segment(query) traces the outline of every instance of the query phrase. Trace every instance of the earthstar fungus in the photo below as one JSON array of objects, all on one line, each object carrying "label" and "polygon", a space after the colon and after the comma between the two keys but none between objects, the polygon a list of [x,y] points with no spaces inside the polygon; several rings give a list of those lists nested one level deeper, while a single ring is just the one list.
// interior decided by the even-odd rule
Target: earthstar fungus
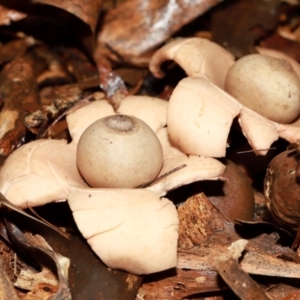
[{"label": "earthstar fungus", "polygon": [[[153,74],[159,78],[164,75],[159,69],[161,64],[167,60],[175,60],[187,73],[188,77],[181,80],[174,90],[170,98],[169,103],[167,123],[170,141],[182,151],[188,154],[218,157],[225,157],[228,135],[233,119],[237,118],[243,133],[256,154],[265,155],[273,142],[281,137],[294,144],[300,137],[300,127],[295,119],[294,124],[284,124],[273,121],[248,108],[224,90],[227,73],[234,64],[231,54],[215,43],[199,38],[189,38],[176,40],[162,47],[153,57],[149,67]],[[299,78],[295,77],[294,70],[299,75],[299,64],[286,56],[273,52],[272,56],[281,58],[291,71],[295,82],[299,82]],[[296,114],[290,117],[290,122],[297,117],[300,98],[294,102],[296,107]],[[226,61],[225,68],[222,64],[222,57]],[[215,56],[209,56],[209,51],[213,52]],[[262,53],[266,50],[258,49]],[[215,67],[207,69],[209,65]]]},{"label": "earthstar fungus", "polygon": [[[212,158],[185,154],[170,143],[166,128],[167,118],[168,102],[157,98],[141,96],[129,96],[122,101],[118,112],[114,112],[109,103],[105,100],[95,101],[71,113],[67,118],[69,130],[72,140],[70,144],[63,140],[40,140],[23,145],[8,157],[0,173],[0,188],[4,195],[9,196],[9,200],[20,207],[34,206],[68,199],[69,204],[74,216],[78,228],[90,244],[92,248],[109,267],[122,269],[137,274],[146,274],[160,271],[176,266],[177,261],[178,219],[176,208],[172,202],[165,198],[160,198],[170,190],[195,181],[206,179],[218,180],[226,169],[222,163]],[[76,151],[81,136],[87,127],[98,120],[118,113],[125,114],[141,119],[153,130],[161,144],[163,156],[163,165],[157,177],[171,171],[171,173],[144,189],[104,188],[90,188],[81,177],[76,167]],[[35,145],[43,144],[42,155],[37,155]],[[14,168],[15,164],[21,161],[25,165],[21,168]],[[172,173],[173,168],[182,167],[177,171]],[[56,165],[56,156],[60,164]],[[59,157],[66,162],[60,162]],[[75,170],[74,174],[69,173]],[[52,150],[57,148],[56,152]]]}]

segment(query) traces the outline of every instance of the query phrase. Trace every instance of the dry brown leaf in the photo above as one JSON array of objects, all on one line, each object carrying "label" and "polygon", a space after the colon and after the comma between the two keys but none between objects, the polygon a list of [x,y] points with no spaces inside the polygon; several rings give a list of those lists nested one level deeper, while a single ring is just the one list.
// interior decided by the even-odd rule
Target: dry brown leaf
[{"label": "dry brown leaf", "polygon": [[272,30],[275,28],[278,21],[279,14],[280,0],[263,1],[258,0],[246,1],[233,1],[228,4],[228,1],[223,7],[221,6],[213,15],[211,28],[214,41],[228,49],[233,54],[238,57],[251,53],[256,53],[254,46],[255,42],[268,34]]},{"label": "dry brown leaf", "polygon": [[5,272],[3,265],[2,259],[0,257],[0,300],[5,300],[9,299],[12,300],[18,300],[18,298],[15,291],[14,292],[13,286],[10,280]]},{"label": "dry brown leaf", "polygon": [[10,22],[15,22],[21,20],[27,16],[25,13],[0,5],[0,25],[9,25],[12,23]]},{"label": "dry brown leaf", "polygon": [[39,104],[36,83],[33,69],[28,61],[23,58],[18,57],[6,65],[0,73],[0,101],[2,107],[0,117],[0,155],[7,155],[20,144],[26,133],[26,128],[24,124],[24,117],[30,112],[32,112],[37,109]]},{"label": "dry brown leaf", "polygon": [[163,0],[148,1],[142,0],[127,0],[116,7],[116,9],[109,11],[105,18],[103,27],[99,33],[98,42],[105,44],[115,52],[125,58],[129,56],[138,56],[152,49],[168,39],[169,37],[183,26],[205,12],[212,7],[222,1],[219,0],[203,0],[191,1],[175,0],[177,1]]},{"label": "dry brown leaf", "polygon": [[84,22],[89,25],[93,33],[94,32],[95,32],[96,27],[100,11],[102,2],[102,0],[67,0],[63,1],[55,0],[34,0],[34,2],[36,2],[51,5],[62,9],[76,16]]},{"label": "dry brown leaf", "polygon": [[34,46],[35,42],[34,38],[30,37],[24,37],[26,38],[16,39],[11,41],[6,44],[2,45],[0,48],[0,64],[11,61],[13,59],[24,54],[29,47]]}]

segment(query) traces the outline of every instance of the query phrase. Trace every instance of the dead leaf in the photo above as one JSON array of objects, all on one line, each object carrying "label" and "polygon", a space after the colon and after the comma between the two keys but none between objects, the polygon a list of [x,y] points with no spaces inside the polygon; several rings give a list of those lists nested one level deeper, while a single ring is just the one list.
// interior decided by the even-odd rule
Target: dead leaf
[{"label": "dead leaf", "polygon": [[20,11],[15,10],[10,8],[8,8],[2,5],[0,5],[0,25],[9,25],[12,23],[10,22],[15,22],[21,20],[27,16],[26,14]]},{"label": "dead leaf", "polygon": [[99,84],[99,76],[97,68],[93,61],[92,63],[90,59],[86,54],[85,54],[81,51],[79,49],[75,48],[67,47],[69,48],[63,49],[63,60],[68,70],[76,80],[79,84],[85,82],[89,81],[92,79],[98,79],[97,84],[94,85],[96,88]]},{"label": "dead leaf", "polygon": [[22,56],[26,51],[29,47],[33,46],[36,42],[33,37],[24,37],[26,38],[16,39],[11,41],[5,44],[0,47],[0,64],[2,64],[10,61],[18,56]]},{"label": "dead leaf", "polygon": [[[64,257],[59,254],[54,252],[50,246],[43,240],[42,243],[40,241],[38,242],[36,237],[30,239],[25,236],[17,226],[5,220],[5,224],[9,238],[13,245],[17,246],[18,251],[32,257],[41,265],[45,265],[51,268],[54,263],[58,278],[58,286],[54,286],[53,288],[55,295],[54,299],[71,300],[71,295],[68,282],[68,272],[70,261],[67,257]],[[38,285],[34,286],[38,288]]]},{"label": "dead leaf", "polygon": [[96,26],[98,21],[98,17],[100,12],[102,1],[102,0],[87,1],[83,0],[75,0],[77,1],[71,0],[64,1],[54,0],[34,0],[34,2],[51,5],[65,10],[70,13],[76,16],[87,24],[88,24],[92,32],[95,32]]},{"label": "dead leaf", "polygon": [[175,0],[177,1],[163,0],[148,1],[142,0],[128,0],[118,5],[115,9],[108,12],[105,18],[103,27],[99,33],[98,39],[98,43],[102,43],[106,45],[116,53],[124,58],[132,56],[138,56],[152,49],[168,39],[169,37],[183,26],[205,12],[210,8],[219,3],[221,0],[191,1]]},{"label": "dead leaf", "polygon": [[25,116],[30,112],[32,112],[37,109],[39,104],[37,90],[37,86],[34,74],[33,69],[28,61],[20,57],[18,57],[6,65],[0,73],[0,100],[2,107],[0,117],[0,155],[7,155],[22,143],[26,133],[26,128],[23,121]]},{"label": "dead leaf", "polygon": [[268,34],[272,30],[274,29],[278,21],[280,4],[280,0],[263,1],[259,0],[244,0],[240,1],[230,1],[218,7],[217,11],[213,13],[212,20],[211,29],[214,41],[226,48],[238,58],[251,53],[256,53],[254,47],[254,43]]},{"label": "dead leaf", "polygon": [[6,299],[14,300],[18,300],[17,294],[16,293],[10,280],[4,270],[4,269],[1,257],[0,260],[0,300],[8,300]]},{"label": "dead leaf", "polygon": [[[24,122],[27,128],[33,132],[38,134],[39,137],[42,137],[44,133],[53,121],[77,103],[83,98],[83,92],[78,86],[70,85],[66,85],[57,87],[52,90],[52,103],[48,105],[44,105],[42,108],[35,111],[28,115],[24,118]],[[92,95],[87,98],[92,98]]]}]

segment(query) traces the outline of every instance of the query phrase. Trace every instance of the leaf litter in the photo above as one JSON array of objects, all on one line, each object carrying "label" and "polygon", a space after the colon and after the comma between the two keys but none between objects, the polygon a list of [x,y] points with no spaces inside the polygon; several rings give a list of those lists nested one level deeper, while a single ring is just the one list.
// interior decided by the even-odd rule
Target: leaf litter
[{"label": "leaf litter", "polygon": [[[5,157],[21,145],[46,133],[50,138],[67,137],[64,117],[65,113],[84,98],[94,93],[96,100],[99,86],[117,108],[129,91],[151,93],[151,75],[147,69],[150,58],[158,46],[179,34],[184,25],[186,31],[192,23],[188,36],[194,36],[203,31],[212,32],[212,40],[226,46],[236,57],[255,52],[255,46],[259,45],[278,49],[298,58],[299,43],[293,41],[292,54],[290,44],[276,30],[279,23],[291,26],[288,22],[293,10],[299,9],[299,4],[276,1],[261,2],[257,1],[232,1],[221,3],[217,1],[203,1],[191,4],[180,1],[172,6],[170,1],[150,1],[127,0],[110,7],[99,1],[66,1],[62,4],[53,0],[22,4],[1,4],[0,23],[7,27],[0,27],[2,45],[0,49],[1,74],[0,105],[1,155]],[[26,299],[114,299],[174,299],[195,298],[202,293],[212,297],[216,295],[226,298],[227,291],[232,290],[241,299],[295,299],[299,296],[299,254],[291,249],[291,237],[273,225],[267,228],[261,224],[247,224],[231,221],[209,202],[204,194],[195,193],[178,206],[179,222],[178,263],[176,269],[144,277],[106,268],[92,252],[77,232],[70,213],[63,204],[55,204],[71,219],[59,225],[68,232],[69,238],[62,237],[59,233],[22,210],[13,206],[2,197],[1,204],[2,215],[1,248],[8,250],[0,252],[1,263],[6,265],[0,272],[1,295],[3,299],[18,299],[18,295]],[[53,38],[46,40],[47,32],[32,29],[37,20],[55,25],[60,30],[57,34],[57,43],[53,48]],[[174,83],[168,79],[175,66],[171,64],[166,67],[167,83],[160,92],[172,91]],[[51,224],[56,222],[63,214],[55,212],[50,218],[48,213],[54,209],[46,207],[44,213]],[[17,257],[14,268],[10,268],[11,260],[3,253],[10,253],[9,257]],[[23,219],[34,224],[29,230],[19,221]],[[46,57],[47,50],[39,45],[49,46],[55,55]],[[19,282],[23,276],[30,280],[30,285]],[[45,258],[39,262],[35,253],[39,253]],[[57,16],[65,16],[65,23],[58,20]],[[45,7],[51,8],[51,14],[45,14]],[[123,72],[129,66],[134,69],[129,73]],[[133,77],[139,73],[136,80],[131,81],[127,76]],[[21,289],[13,289],[12,281]],[[10,269],[9,276],[2,270]],[[75,249],[70,249],[70,239]],[[165,24],[162,32],[159,24]],[[66,269],[70,259],[69,273]],[[239,17],[242,10],[245,17]],[[42,270],[34,270],[41,265]],[[109,9],[101,11],[102,6]],[[18,269],[17,274],[11,269]]]}]

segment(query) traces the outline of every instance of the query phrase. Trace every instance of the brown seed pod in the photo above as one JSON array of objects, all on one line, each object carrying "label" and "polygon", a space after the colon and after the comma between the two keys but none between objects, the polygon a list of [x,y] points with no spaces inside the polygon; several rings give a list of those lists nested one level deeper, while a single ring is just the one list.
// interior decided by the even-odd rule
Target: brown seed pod
[{"label": "brown seed pod", "polygon": [[299,228],[300,222],[300,180],[297,171],[300,160],[300,155],[298,151],[294,150],[287,150],[278,155],[270,162],[266,175],[264,185],[264,193],[267,206],[276,220],[282,225],[288,226],[295,229]]}]

